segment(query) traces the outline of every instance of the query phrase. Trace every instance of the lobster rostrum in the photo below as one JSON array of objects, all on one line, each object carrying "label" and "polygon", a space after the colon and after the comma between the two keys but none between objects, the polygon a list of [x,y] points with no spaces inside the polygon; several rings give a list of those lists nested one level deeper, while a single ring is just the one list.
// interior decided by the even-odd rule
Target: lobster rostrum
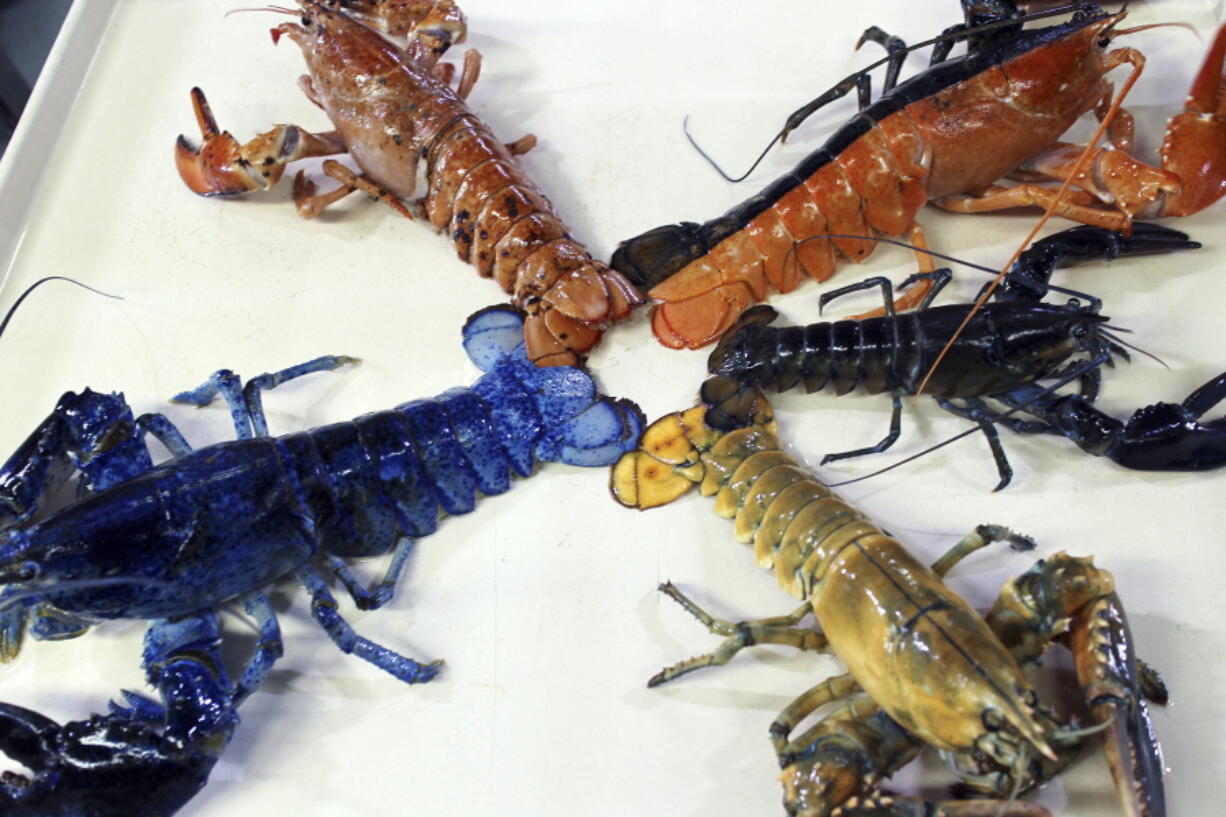
[{"label": "lobster rostrum", "polygon": [[[36,638],[67,638],[106,618],[151,618],[144,665],[164,704],[137,699],[127,707],[61,728],[27,710],[0,707],[0,750],[28,766],[35,779],[0,789],[19,814],[128,815],[134,812],[112,806],[112,792],[126,790],[129,801],[140,789],[136,782],[151,774],[170,775],[168,796],[140,814],[168,815],[200,788],[237,722],[236,708],[260,683],[282,650],[276,616],[263,591],[270,583],[292,575],[309,590],[312,615],[337,646],[412,684],[428,681],[439,672],[439,662],[420,663],[359,636],[341,615],[324,577],[334,575],[363,610],[388,603],[416,539],[434,532],[442,515],[472,512],[478,496],[503,493],[542,462],[557,461],[588,467],[608,465],[634,445],[644,425],[636,405],[600,395],[590,375],[570,367],[537,368],[524,355],[522,317],[508,306],[477,312],[464,327],[464,346],[483,374],[473,385],[341,423],[270,438],[260,393],[291,379],[355,362],[335,355],[252,379],[245,386],[226,369],[175,399],[203,407],[219,394],[226,400],[239,439],[193,450],[165,416],[147,415],[134,419],[121,394],[69,393],[0,471],[0,657],[15,659],[25,631]],[[260,643],[236,685],[230,683],[215,655],[215,608],[237,598],[259,625]],[[345,560],[391,553],[384,578],[368,589]],[[87,496],[59,511],[46,511],[47,501],[75,471]],[[153,467],[142,438],[151,433],[176,456]],[[189,634],[177,630],[184,617],[201,620]],[[96,751],[76,748],[96,740],[105,744]]]},{"label": "lobster rostrum", "polygon": [[[1022,206],[1056,204],[1057,192],[1036,182],[1070,177],[1083,150],[1058,139],[1086,111],[1107,116],[1113,87],[1102,77],[1118,65],[1143,66],[1144,56],[1130,48],[1108,50],[1124,14],[1108,14],[1092,4],[1078,4],[1069,22],[1025,30],[1001,12],[967,0],[969,51],[964,57],[945,60],[948,48],[939,49],[929,70],[895,86],[905,46],[874,27],[865,36],[888,45],[894,57],[881,97],[870,105],[866,73],[836,91],[860,88],[861,111],[791,171],[725,214],[702,224],[688,222],[655,228],[622,243],[611,262],[659,303],[651,320],[656,337],[669,348],[699,348],[718,339],[748,305],[766,299],[769,291],[789,292],[799,285],[801,271],[821,282],[833,274],[839,256],[860,262],[877,246],[871,236],[903,236],[920,249],[928,247],[916,215],[926,202],[959,212],[982,212]],[[1064,217],[1112,230],[1127,231],[1134,216],[1185,216],[1202,210],[1226,194],[1226,97],[1220,83],[1226,61],[1226,29],[1220,28],[1189,94],[1186,109],[1171,121],[1162,150],[1162,169],[1148,166],[1131,157],[1132,119],[1121,110],[1108,130],[1111,145],[1093,150],[1054,212]],[[931,282],[916,287],[895,305],[901,310],[921,302]],[[1004,189],[995,182],[1008,175],[1020,175],[1024,183]],[[918,256],[920,272],[932,272],[930,258]],[[976,38],[976,27],[997,26]]]},{"label": "lobster rostrum", "polygon": [[300,172],[295,181],[295,197],[301,214],[309,218],[355,189],[369,192],[412,219],[404,203],[417,195],[419,173],[426,178],[421,203],[428,221],[452,240],[461,259],[474,265],[482,276],[494,278],[526,314],[525,333],[529,358],[540,365],[574,364],[596,344],[604,327],[627,316],[643,298],[624,276],[596,260],[572,237],[543,194],[513,158],[536,144],[532,136],[504,145],[463,102],[479,75],[480,53],[468,50],[457,89],[450,87],[451,66],[436,61],[446,47],[463,36],[463,21],[449,27],[428,25],[429,17],[410,33],[408,49],[402,49],[343,12],[348,3],[301,0],[301,20],[273,28],[274,40],[284,36],[300,46],[310,73],[300,83],[306,95],[326,112],[337,130],[316,135],[294,125],[280,125],[243,145],[218,127],[202,91],[194,88],[191,96],[204,141],[195,149],[181,136],[176,146],[176,164],[187,186],[201,195],[234,195],[267,189],[279,180],[287,164],[298,159],[349,152],[363,173],[356,175],[336,161],[325,162],[324,171],[343,185],[320,196]]},{"label": "lobster rostrum", "polygon": [[[754,387],[782,391],[802,386],[810,394],[831,385],[840,396],[860,387],[870,393],[890,393],[894,402],[889,433],[877,445],[826,456],[822,463],[886,450],[899,438],[903,395],[913,394],[941,350],[953,341],[946,358],[925,388],[944,409],[977,422],[987,435],[1000,472],[999,490],[1009,483],[1012,473],[994,428],[999,422],[1019,432],[1066,434],[1088,451],[1102,447],[1102,424],[1122,425],[1093,408],[1102,364],[1127,354],[1110,333],[1097,299],[1060,305],[1041,303],[1056,265],[1200,247],[1184,233],[1138,221],[1129,235],[1083,225],[1044,238],[1022,254],[992,301],[976,312],[971,304],[929,306],[949,277],[947,269],[931,275],[937,280],[913,313],[894,314],[890,281],[878,277],[823,294],[822,305],[845,293],[880,286],[884,296],[886,316],[784,327],[772,325],[778,313],[766,304],[747,309],[708,357],[708,370],[715,376],[704,384],[701,395],[709,410],[706,423],[728,431],[751,422]],[[1151,470],[1179,468],[1199,471],[1222,463],[1207,452],[1221,447],[1211,429],[1194,421],[1215,402],[1198,397],[1195,417],[1178,428],[1158,409],[1145,409],[1133,416],[1128,435],[1112,434],[1111,458],[1129,467]],[[1049,392],[1036,381],[1064,377],[1077,372],[1084,388],[1075,396]],[[1131,441],[1160,433],[1166,446],[1140,457]],[[992,408],[986,397],[1028,414],[1018,418]],[[1190,446],[1206,454],[1193,458],[1180,450]],[[1222,391],[1206,386],[1220,400]]]},{"label": "lobster rostrum", "polygon": [[[734,623],[713,618],[668,583],[660,588],[715,633],[728,636],[714,652],[668,667],[648,681],[653,687],[696,669],[727,663],[744,647],[767,643],[835,653],[848,667],[847,674],[828,679],[799,696],[770,727],[783,775],[788,812],[813,817],[840,814],[1046,815],[1046,810],[1032,804],[999,802],[1048,779],[1072,759],[1083,733],[1069,729],[1039,702],[1021,666],[1036,661],[1049,641],[1069,634],[1083,672],[1082,683],[1103,729],[1113,730],[1117,779],[1133,787],[1121,792],[1133,814],[1163,814],[1160,764],[1141,698],[1158,686],[1132,662],[1131,644],[1110,574],[1062,553],[1042,563],[1006,588],[986,621],[940,579],[961,558],[995,540],[1031,548],[1032,542],[993,525],[977,528],[929,569],[780,449],[768,404],[759,399],[754,424],[726,433],[703,423],[704,406],[665,416],[648,427],[637,450],[624,455],[611,471],[614,497],[625,506],[646,509],[670,503],[697,484],[704,495],[714,495],[717,514],[734,519],[736,540],[752,544],[757,565],[773,570],[781,587],[806,601],[790,615]],[[996,799],[934,806],[912,798],[893,799],[880,795],[877,785],[912,758],[923,743],[948,753],[967,790]],[[792,731],[822,706],[839,704],[827,718],[791,740]],[[814,629],[798,626],[811,613],[817,621]],[[1109,706],[1128,710],[1129,718],[1116,718]],[[1101,610],[1118,619],[1104,628]]]}]

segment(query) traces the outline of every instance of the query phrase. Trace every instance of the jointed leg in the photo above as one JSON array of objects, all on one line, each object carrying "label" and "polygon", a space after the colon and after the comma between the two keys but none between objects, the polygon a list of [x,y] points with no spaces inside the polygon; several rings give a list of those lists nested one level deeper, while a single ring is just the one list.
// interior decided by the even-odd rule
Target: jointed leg
[{"label": "jointed leg", "polygon": [[255,436],[269,436],[267,422],[263,412],[261,392],[274,388],[286,382],[311,373],[334,370],[345,365],[358,363],[359,359],[346,356],[327,355],[272,373],[261,374],[251,379],[244,388],[238,375],[227,369],[216,371],[202,384],[194,389],[182,392],[172,398],[172,402],[185,403],[199,407],[204,407],[220,394],[228,405],[237,439],[249,439]]},{"label": "jointed leg", "polygon": [[[978,196],[967,195],[951,196],[932,200],[933,204],[951,212],[972,213],[988,212],[1018,207],[1048,207],[1056,198],[1058,190],[1031,184],[1022,184],[1012,187],[991,186]],[[1100,209],[1094,206],[1096,198],[1085,191],[1069,190],[1056,208],[1054,214],[1074,221],[1115,231],[1127,230],[1132,218],[1121,212]]]},{"label": "jointed leg", "polygon": [[400,539],[396,546],[382,580],[369,590],[363,587],[360,581],[345,562],[340,557],[328,556],[329,567],[346,588],[359,609],[367,610],[376,609],[390,601],[394,594],[396,585],[412,551],[414,540],[406,536]]},{"label": "jointed leg", "polygon": [[323,170],[326,175],[340,182],[342,186],[323,194],[315,194],[316,187],[314,183],[306,179],[301,171],[296,175],[294,185],[294,199],[300,215],[308,219],[316,216],[331,204],[358,190],[362,191],[384,203],[406,218],[413,220],[414,216],[397,195],[378,184],[367,176],[356,174],[343,164],[334,160],[329,160],[323,163]]},{"label": "jointed leg", "polygon": [[918,272],[908,278],[900,288],[906,288],[911,284],[919,281],[919,285],[892,303],[892,310],[878,309],[852,316],[856,320],[915,309],[922,309],[927,307],[940,289],[948,282],[949,278],[936,269],[933,257],[929,252],[925,234],[920,224],[915,221],[904,235],[905,240],[915,248],[914,253]]},{"label": "jointed leg", "polygon": [[875,445],[854,450],[827,454],[823,458],[821,464],[825,465],[831,462],[870,454],[883,452],[895,443],[900,435],[902,404],[900,392],[895,392],[891,394],[892,400],[892,410],[889,430],[886,436]]},{"label": "jointed leg", "polygon": [[849,672],[827,679],[801,694],[783,709],[772,723],[769,729],[771,742],[783,766],[791,761],[784,761],[792,748],[801,740],[789,742],[789,737],[797,726],[819,708],[836,700],[844,699],[860,688]]},{"label": "jointed leg", "polygon": [[1012,478],[1013,472],[999,440],[999,435],[991,418],[985,414],[983,410],[974,407],[966,408],[958,406],[948,399],[939,397],[935,400],[942,408],[977,423],[984,434],[997,467],[999,478],[998,483],[993,490],[998,491],[1007,486]]},{"label": "jointed leg", "polygon": [[1011,549],[1018,551],[1028,551],[1034,549],[1035,543],[1031,538],[1014,532],[1004,526],[984,524],[978,526],[965,536],[933,564],[932,569],[942,578],[958,563],[971,554],[987,546],[1000,542],[1008,543]]},{"label": "jointed leg", "polygon": [[424,664],[390,650],[356,634],[351,626],[339,615],[336,602],[322,578],[312,567],[305,566],[298,571],[298,578],[312,595],[312,615],[342,652],[358,656],[407,683],[423,683],[432,679],[438,672],[442,662],[435,661]]},{"label": "jointed leg", "polygon": [[732,622],[711,616],[668,582],[659,586],[660,590],[682,606],[711,632],[727,638],[713,652],[688,659],[665,669],[648,680],[648,687],[656,686],[698,669],[726,664],[743,648],[759,644],[782,644],[802,650],[825,651],[828,645],[826,638],[817,631],[796,626],[809,612],[809,604],[804,604],[788,615],[752,621]]},{"label": "jointed leg", "polygon": [[[906,42],[899,37],[889,34],[877,26],[870,26],[862,35],[856,45],[856,51],[866,42],[874,42],[884,47],[889,56],[886,74],[883,83],[882,92],[887,93],[895,87],[906,57]],[[861,109],[867,106],[862,100]]]},{"label": "jointed leg", "polygon": [[262,684],[274,664],[284,653],[284,647],[277,618],[271,604],[266,596],[261,593],[247,598],[244,603],[246,612],[254,619],[258,627],[259,635],[255,649],[241,675],[233,696],[233,705],[236,709],[244,700]]}]

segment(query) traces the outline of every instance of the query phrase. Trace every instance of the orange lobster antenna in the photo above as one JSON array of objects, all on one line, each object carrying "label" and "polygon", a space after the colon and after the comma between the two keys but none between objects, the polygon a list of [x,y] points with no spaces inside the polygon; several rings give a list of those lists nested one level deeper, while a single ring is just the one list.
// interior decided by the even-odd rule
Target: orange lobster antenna
[{"label": "orange lobster antenna", "polygon": [[284,14],[290,16],[298,16],[299,12],[295,10],[284,7],[270,5],[259,7],[243,7],[228,10],[223,17],[228,17],[234,13],[247,12],[271,12]]},{"label": "orange lobster antenna", "polygon": [[1121,106],[1124,99],[1140,76],[1141,66],[1133,63],[1133,70],[1122,86],[1120,91],[1058,191],[1056,196],[1027,236],[1023,240],[992,282],[985,289],[965,318],[938,355],[916,390],[915,399],[922,395],[927,384],[950,349],[974,316],[982,307],[993,293],[1009,270],[1062,203],[1073,180],[1080,176],[1082,169],[1095,146],[1105,132]]},{"label": "orange lobster antenna", "polygon": [[1125,29],[1120,29],[1115,31],[1116,36],[1128,35],[1154,29],[1166,27],[1177,27],[1184,28],[1190,31],[1199,38],[1201,33],[1193,26],[1189,23],[1185,22],[1166,22],[1162,23],[1155,23],[1137,26]]}]

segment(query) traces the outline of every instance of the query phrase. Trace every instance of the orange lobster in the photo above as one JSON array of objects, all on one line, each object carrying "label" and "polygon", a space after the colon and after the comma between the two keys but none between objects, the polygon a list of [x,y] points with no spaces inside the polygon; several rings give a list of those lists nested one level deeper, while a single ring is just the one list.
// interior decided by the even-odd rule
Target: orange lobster
[{"label": "orange lobster", "polygon": [[[202,91],[193,88],[192,99],[204,143],[195,149],[180,135],[175,160],[184,182],[198,194],[227,196],[268,189],[280,179],[287,164],[299,159],[349,152],[363,172],[360,176],[334,160],[325,162],[324,171],[343,185],[320,196],[299,171],[294,190],[299,212],[308,219],[355,190],[367,191],[410,219],[414,217],[403,201],[412,199],[418,183],[419,161],[424,161],[424,212],[432,225],[452,238],[460,258],[473,264],[481,275],[494,278],[527,315],[524,326],[528,356],[539,365],[574,365],[597,341],[606,325],[627,316],[643,297],[625,277],[594,259],[569,233],[543,194],[513,159],[536,144],[531,134],[511,144],[502,144],[463,102],[479,75],[480,54],[469,49],[455,91],[450,84],[454,69],[437,58],[465,35],[464,17],[451,1],[299,0],[301,20],[273,28],[274,41],[285,35],[301,47],[311,74],[300,81],[305,94],[327,113],[338,130],[317,135],[295,125],[279,125],[243,145],[218,127]],[[390,32],[405,31],[410,37],[404,50],[346,14],[349,10],[361,11]]]},{"label": "orange lobster", "polygon": [[[1093,110],[1101,121],[1111,108],[1113,88],[1103,75],[1125,63],[1138,72],[1146,60],[1134,48],[1107,50],[1125,13],[1107,14],[1088,3],[1066,23],[985,39],[964,57],[940,63],[895,88],[891,69],[883,94],[786,175],[724,215],[700,225],[688,222],[656,228],[622,243],[611,263],[660,303],[651,321],[658,340],[671,348],[699,348],[719,338],[749,304],[765,299],[770,288],[786,293],[798,287],[801,269],[819,282],[832,275],[839,255],[860,262],[877,246],[871,235],[904,236],[916,247],[921,271],[934,269],[916,214],[927,201],[954,212],[981,212],[1029,205],[1054,206],[1057,215],[1112,230],[1127,230],[1133,217],[1184,216],[1200,211],[1226,194],[1226,26],[1221,27],[1189,94],[1185,111],[1171,120],[1161,152],[1162,168],[1151,167],[1130,156],[1134,123],[1126,111],[1119,111],[1107,131],[1111,144],[1092,151],[1075,171],[1083,147],[1057,141],[1082,114]],[[1071,177],[1072,190],[1059,202],[1057,192],[1034,182]],[[916,305],[928,291],[922,284],[895,303],[898,310]],[[1008,188],[994,184],[1007,174],[1024,182]],[[872,28],[865,37],[886,42],[885,34]],[[853,78],[867,97],[867,76]]]}]

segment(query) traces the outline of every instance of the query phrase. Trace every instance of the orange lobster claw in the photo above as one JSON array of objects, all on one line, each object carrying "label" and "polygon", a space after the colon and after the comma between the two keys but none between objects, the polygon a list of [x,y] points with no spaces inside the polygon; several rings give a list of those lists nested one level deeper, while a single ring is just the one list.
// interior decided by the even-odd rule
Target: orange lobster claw
[{"label": "orange lobster claw", "polygon": [[202,90],[195,86],[191,91],[192,104],[202,136],[201,146],[193,148],[182,134],[176,140],[175,159],[180,176],[192,191],[204,196],[234,196],[249,192],[269,189],[279,181],[289,163],[304,158],[345,153],[347,149],[336,132],[313,134],[295,125],[278,125],[241,145],[229,132],[220,130]]},{"label": "orange lobster claw", "polygon": [[1163,215],[1184,216],[1200,211],[1226,194],[1226,24],[1219,29],[1200,71],[1191,86],[1184,112],[1172,117],[1161,151],[1163,168],[1178,175],[1182,183],[1182,191],[1168,198],[1163,209]]},{"label": "orange lobster claw", "polygon": [[202,144],[193,149],[182,134],[176,139],[175,156],[176,166],[182,179],[192,191],[205,196],[231,196],[263,188],[244,165],[241,145],[230,133],[220,131],[203,92],[200,88],[194,86],[191,90],[192,103],[202,135]]}]

